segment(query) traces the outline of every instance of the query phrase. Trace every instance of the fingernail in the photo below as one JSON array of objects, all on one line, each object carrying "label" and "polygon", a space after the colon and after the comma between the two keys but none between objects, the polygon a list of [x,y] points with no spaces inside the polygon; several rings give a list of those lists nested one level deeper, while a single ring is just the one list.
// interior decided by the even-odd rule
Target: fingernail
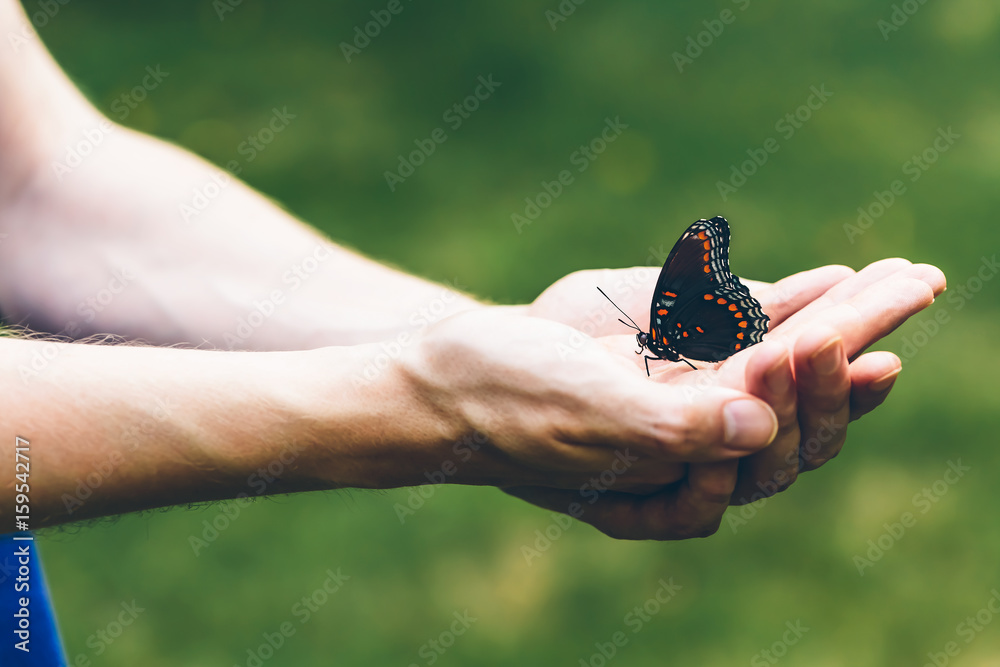
[{"label": "fingernail", "polygon": [[888,389],[894,382],[901,371],[901,368],[897,368],[869,384],[869,388],[873,391],[879,392]]},{"label": "fingernail", "polygon": [[820,375],[829,375],[837,371],[843,358],[842,345],[842,341],[840,337],[836,337],[823,346],[822,348],[811,355],[810,360],[810,365],[815,372]]},{"label": "fingernail", "polygon": [[778,426],[776,418],[771,410],[759,402],[747,399],[739,399],[725,405],[723,413],[726,444],[735,449],[755,450],[770,443],[777,434]]},{"label": "fingernail", "polygon": [[776,395],[783,395],[787,393],[793,381],[793,378],[788,360],[789,357],[787,349],[778,361],[777,361],[766,371],[764,379],[766,385],[771,392]]}]

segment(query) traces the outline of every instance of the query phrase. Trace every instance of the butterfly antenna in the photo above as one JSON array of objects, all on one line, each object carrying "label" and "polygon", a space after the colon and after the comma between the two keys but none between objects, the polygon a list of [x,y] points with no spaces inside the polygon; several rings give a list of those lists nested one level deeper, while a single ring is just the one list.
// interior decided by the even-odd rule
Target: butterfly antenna
[{"label": "butterfly antenna", "polygon": [[610,302],[614,305],[616,309],[617,309],[628,319],[631,324],[627,323],[619,318],[619,321],[626,325],[631,327],[638,331],[642,332],[642,329],[632,320],[633,319],[619,307],[608,296],[600,287],[597,287],[598,291]]}]

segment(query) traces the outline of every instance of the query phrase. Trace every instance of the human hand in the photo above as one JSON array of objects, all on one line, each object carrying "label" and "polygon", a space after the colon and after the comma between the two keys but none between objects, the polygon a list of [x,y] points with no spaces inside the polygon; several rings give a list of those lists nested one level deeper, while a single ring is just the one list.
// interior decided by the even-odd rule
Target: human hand
[{"label": "human hand", "polygon": [[434,326],[401,357],[388,387],[405,393],[414,433],[437,433],[436,462],[450,455],[445,445],[486,435],[476,454],[451,470],[450,482],[498,486],[531,502],[575,516],[612,536],[639,539],[678,539],[714,533],[732,494],[739,459],[768,445],[778,429],[775,415],[763,401],[722,386],[705,388],[693,401],[680,383],[652,383],[633,362],[631,350],[621,353],[562,324],[521,315],[515,309],[493,308],[456,315]]},{"label": "human hand", "polygon": [[[711,370],[692,371],[685,364],[671,364],[656,372],[656,379],[705,386],[717,384],[747,391],[769,402],[779,417],[780,429],[773,445],[742,461],[732,504],[741,504],[772,495],[790,486],[799,472],[816,469],[839,452],[846,436],[846,423],[865,414],[884,402],[901,367],[900,359],[890,352],[862,353],[866,348],[932,302],[945,286],[945,276],[934,267],[893,259],[877,262],[856,274],[847,267],[829,266],[797,274],[773,284],[744,280],[771,319],[771,330],[764,342],[740,352]],[[556,319],[594,335],[608,335],[622,330],[613,309],[593,287],[602,283],[623,309],[632,314],[641,327],[648,327],[649,301],[659,271],[646,268],[576,272],[557,282],[540,296],[528,310],[531,315]],[[623,349],[634,344],[633,335],[617,337]]]}]

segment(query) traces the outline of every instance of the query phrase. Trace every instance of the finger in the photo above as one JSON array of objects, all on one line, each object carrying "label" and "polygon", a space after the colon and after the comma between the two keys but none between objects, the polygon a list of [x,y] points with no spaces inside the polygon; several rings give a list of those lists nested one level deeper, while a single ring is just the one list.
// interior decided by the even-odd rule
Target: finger
[{"label": "finger", "polygon": [[944,273],[938,267],[924,263],[919,263],[904,271],[904,275],[922,280],[932,288],[934,296],[936,297],[943,293],[947,288],[947,279]]},{"label": "finger", "polygon": [[[945,289],[944,274],[934,266],[924,264],[913,265],[903,259],[890,259],[873,263],[854,276],[837,284],[821,297],[790,317],[767,336],[768,340],[782,340],[793,341],[798,335],[819,325],[824,325],[839,329],[846,341],[849,355],[853,358],[880,337],[892,331],[908,318],[934,301],[932,297]],[[725,373],[734,373],[741,378],[743,366],[751,356],[753,348],[747,348],[728,359],[721,369]]]},{"label": "finger", "polygon": [[862,291],[869,286],[911,265],[907,260],[895,258],[871,263],[853,276],[839,283],[822,295],[797,312],[791,315],[782,323],[778,331],[784,333],[811,321],[816,314],[839,303],[843,302]]},{"label": "finger", "polygon": [[849,403],[851,384],[847,359],[844,347],[844,341],[836,330],[823,327],[819,327],[802,335],[796,342],[793,354],[799,406],[799,421],[801,433],[800,456],[800,471],[808,471],[819,467],[838,454],[844,442],[849,415]]},{"label": "finger", "polygon": [[933,289],[925,282],[915,278],[898,275],[886,279],[857,294],[846,301],[815,315],[810,323],[810,328],[822,326],[834,329],[843,337],[847,354],[853,359],[870,345],[892,332],[913,315],[934,302]]},{"label": "finger", "polygon": [[[541,462],[547,467],[555,467],[565,446],[569,452],[600,448],[632,449],[635,455],[666,463],[706,462],[740,457],[767,446],[777,430],[777,420],[768,404],[741,391],[708,385],[704,387],[652,382],[628,360],[608,353],[605,345],[584,336],[574,347],[572,372],[566,363],[556,361],[550,372],[540,375],[549,385],[534,395],[547,398],[537,410],[524,411],[518,418],[527,425],[540,425],[549,446],[540,449],[553,452],[551,459]],[[526,326],[565,328],[547,321],[526,319]],[[534,459],[546,455],[533,447],[524,457]],[[528,364],[528,348],[519,363]],[[515,434],[508,434],[515,439],[509,446],[519,447]],[[532,366],[531,373],[537,375],[538,369]]]},{"label": "finger", "polygon": [[748,363],[745,371],[748,392],[767,402],[777,415],[779,427],[777,436],[770,446],[752,455],[740,460],[739,479],[733,497],[733,503],[743,505],[773,495],[788,488],[795,480],[798,472],[798,456],[800,437],[796,388],[788,349],[781,344],[765,342],[759,346],[757,352]]},{"label": "finger", "polygon": [[[822,296],[789,318],[765,337],[768,341],[783,341],[792,346],[796,337],[819,326],[837,329],[847,342],[848,354],[854,355],[898,326],[910,316],[933,302],[929,283],[894,270],[903,267],[908,273],[912,266],[905,260],[882,260],[871,265],[854,276],[839,283]],[[754,356],[757,346],[744,349],[725,361],[720,369],[729,380],[742,379],[745,365]],[[894,271],[888,278],[882,274]]]},{"label": "finger", "polygon": [[770,318],[772,328],[823,295],[834,286],[855,275],[854,270],[847,266],[830,265],[794,274],[771,284],[748,280],[743,280]]},{"label": "finger", "polygon": [[766,403],[743,392],[710,386],[703,388],[693,385],[672,385],[642,381],[642,394],[621,405],[617,420],[624,421],[618,434],[606,433],[607,439],[626,437],[626,442],[645,443],[646,452],[667,462],[701,463],[742,457],[766,447],[773,441],[778,429],[777,417]]},{"label": "finger", "polygon": [[850,404],[850,420],[853,421],[870,412],[883,403],[890,392],[901,369],[901,361],[894,353],[883,351],[864,354],[850,364],[850,373],[852,385]]},{"label": "finger", "polygon": [[[642,496],[648,496],[664,491],[670,484],[623,484],[616,487],[617,491],[624,493]],[[673,481],[675,482],[683,478],[686,473],[686,468],[685,472]]]},{"label": "finger", "polygon": [[599,491],[610,489],[623,492],[649,494],[677,481],[685,476],[687,463],[665,461],[662,457],[652,457],[640,454],[634,446],[621,448],[601,445],[582,445],[556,441],[550,444],[547,456],[538,456],[535,460],[538,469],[522,479],[522,483],[544,485],[553,488],[584,491],[590,488]]},{"label": "finger", "polygon": [[604,493],[592,503],[581,501],[580,493],[537,487],[521,487],[505,488],[505,492],[550,510],[566,513],[592,525],[603,533],[618,539],[644,540],[675,540],[708,536],[717,531],[735,485],[738,462],[733,460],[692,466],[688,477],[660,493],[649,496],[641,496],[611,491]]},{"label": "finger", "polygon": [[865,267],[853,276],[837,284],[823,295],[786,320],[782,329],[788,329],[805,321],[809,321],[816,313],[837,304],[845,301],[870,286],[913,265],[907,260],[896,257],[875,262]]},{"label": "finger", "polygon": [[883,290],[891,278],[902,278],[907,277],[925,282],[935,295],[943,291],[945,284],[944,275],[935,267],[925,264],[913,265],[905,259],[894,258],[876,262],[859,271],[856,275],[837,284],[820,297],[787,319],[780,328],[782,334],[806,323],[811,323],[815,315],[838,304],[844,303],[874,287],[878,287]]}]

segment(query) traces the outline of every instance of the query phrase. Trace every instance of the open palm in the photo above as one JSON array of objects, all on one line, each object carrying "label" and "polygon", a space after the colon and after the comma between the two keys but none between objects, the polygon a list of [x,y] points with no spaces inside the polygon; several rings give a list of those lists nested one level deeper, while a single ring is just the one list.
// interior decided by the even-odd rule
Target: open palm
[{"label": "open palm", "polygon": [[[721,477],[738,475],[728,503],[742,504],[775,494],[794,482],[799,472],[816,469],[838,454],[846,437],[846,425],[884,402],[901,367],[899,357],[887,351],[864,353],[867,348],[928,305],[945,289],[945,277],[936,267],[888,258],[857,272],[843,266],[829,266],[795,274],[773,284],[744,280],[772,321],[765,341],[718,363],[695,362],[697,371],[682,363],[650,362],[654,381],[679,384],[690,388],[691,401],[706,387],[722,386],[748,392],[771,404],[779,420],[779,434],[768,448],[730,465],[691,464],[688,475],[700,465],[716,466],[713,473]],[[648,332],[649,305],[658,272],[646,266],[632,269],[580,271],[569,275],[549,287],[527,310],[529,315],[555,320],[578,329],[623,353],[636,347],[635,337],[617,320],[618,313],[594,288],[600,286]],[[634,494],[670,493],[667,489],[631,488],[608,496],[607,503],[635,503]],[[519,489],[516,494],[539,504],[557,505],[563,500],[542,489]],[[634,355],[637,372],[645,373],[642,357]]]}]

